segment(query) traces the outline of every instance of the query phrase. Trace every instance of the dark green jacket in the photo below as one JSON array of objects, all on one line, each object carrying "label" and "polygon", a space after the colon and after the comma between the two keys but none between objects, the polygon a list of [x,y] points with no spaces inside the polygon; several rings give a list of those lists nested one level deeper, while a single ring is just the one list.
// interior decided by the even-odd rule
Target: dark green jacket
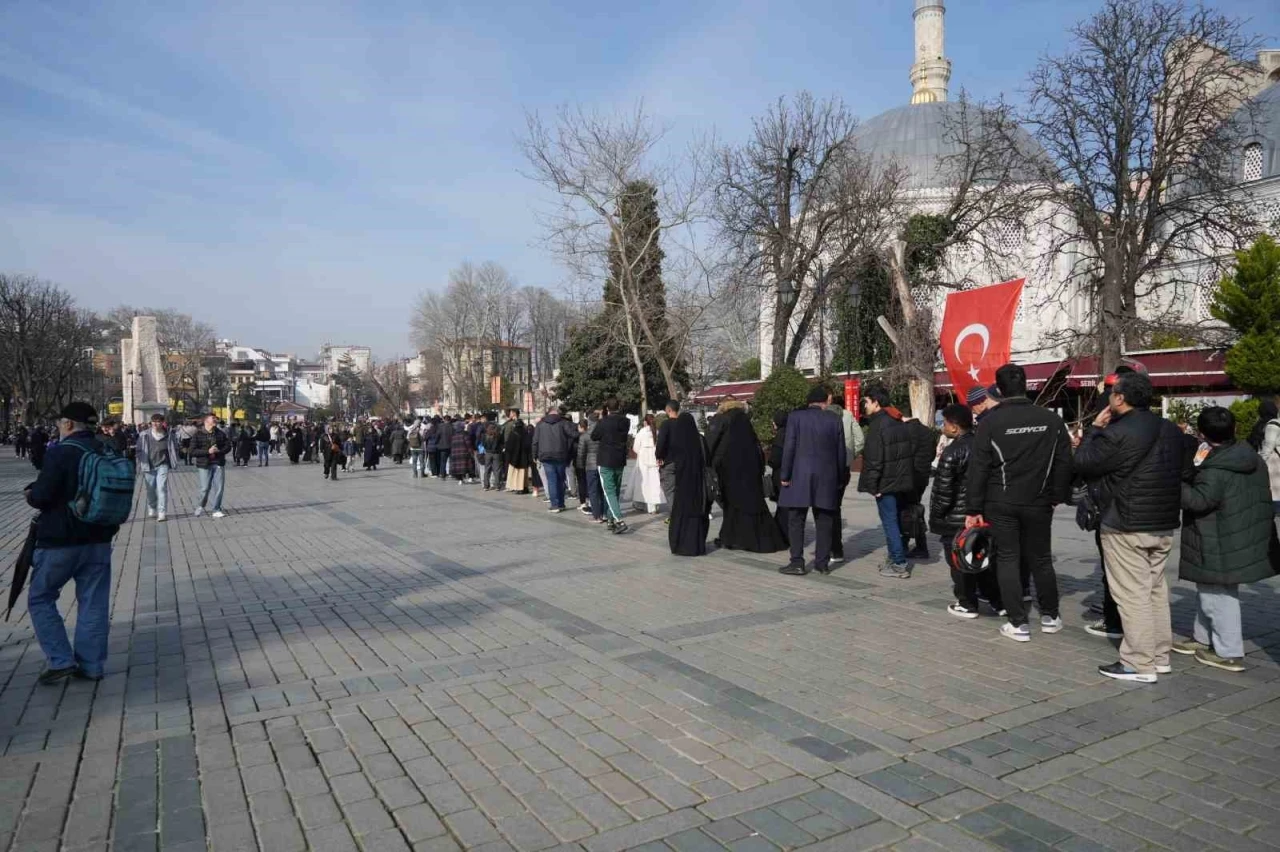
[{"label": "dark green jacket", "polygon": [[1182,532],[1179,577],[1186,581],[1224,585],[1250,583],[1272,576],[1269,558],[1269,543],[1274,515],[1267,470],[1259,455],[1247,443],[1233,442],[1215,447],[1195,470],[1193,480],[1182,484],[1181,506],[1186,511]]}]

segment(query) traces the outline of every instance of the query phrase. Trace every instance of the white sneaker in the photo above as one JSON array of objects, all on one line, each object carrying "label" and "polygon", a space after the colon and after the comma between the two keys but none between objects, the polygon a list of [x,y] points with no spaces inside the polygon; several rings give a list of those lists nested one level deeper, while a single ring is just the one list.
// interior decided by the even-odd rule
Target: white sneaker
[{"label": "white sneaker", "polygon": [[1042,632],[1050,634],[1060,632],[1063,628],[1063,620],[1059,617],[1055,618],[1046,616],[1041,616],[1040,623]]},{"label": "white sneaker", "polygon": [[205,510],[201,507],[197,507],[193,513],[193,517],[200,517],[205,514]]},{"label": "white sneaker", "polygon": [[1027,642],[1031,641],[1031,635],[1029,627],[1026,624],[1015,628],[1010,622],[1006,622],[999,628],[1002,635],[1015,641],[1022,642]]},{"label": "white sneaker", "polygon": [[225,518],[225,513],[219,510],[212,513],[212,518],[216,519]]},{"label": "white sneaker", "polygon": [[1173,670],[1171,665],[1166,665],[1162,666],[1158,665],[1155,668],[1157,674],[1171,674]]},{"label": "white sneaker", "polygon": [[954,616],[965,619],[975,619],[979,617],[979,612],[967,608],[958,602],[953,602],[947,606],[947,611]]},{"label": "white sneaker", "polygon": [[148,508],[146,512],[146,518],[152,518],[156,516],[156,509]]},{"label": "white sneaker", "polygon": [[162,523],[166,521],[166,514],[162,512],[158,514],[156,518],[157,522]]}]

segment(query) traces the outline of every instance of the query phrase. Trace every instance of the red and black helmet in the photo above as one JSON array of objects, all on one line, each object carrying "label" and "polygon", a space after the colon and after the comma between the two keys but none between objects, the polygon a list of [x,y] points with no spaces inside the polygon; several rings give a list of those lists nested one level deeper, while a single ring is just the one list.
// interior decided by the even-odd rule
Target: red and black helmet
[{"label": "red and black helmet", "polygon": [[947,553],[947,559],[950,566],[963,573],[974,574],[981,573],[994,565],[994,539],[989,525],[982,524],[960,530],[955,536]]}]

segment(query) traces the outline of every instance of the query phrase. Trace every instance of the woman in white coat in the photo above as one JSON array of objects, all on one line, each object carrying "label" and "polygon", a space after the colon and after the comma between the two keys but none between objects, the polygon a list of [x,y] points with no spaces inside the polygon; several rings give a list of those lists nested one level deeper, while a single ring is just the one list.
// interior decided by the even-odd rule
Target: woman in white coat
[{"label": "woman in white coat", "polygon": [[660,480],[660,471],[656,456],[656,435],[653,414],[645,414],[644,422],[634,440],[633,449],[637,463],[633,475],[631,492],[633,502],[643,502],[650,514],[656,513],[659,506],[665,502]]}]

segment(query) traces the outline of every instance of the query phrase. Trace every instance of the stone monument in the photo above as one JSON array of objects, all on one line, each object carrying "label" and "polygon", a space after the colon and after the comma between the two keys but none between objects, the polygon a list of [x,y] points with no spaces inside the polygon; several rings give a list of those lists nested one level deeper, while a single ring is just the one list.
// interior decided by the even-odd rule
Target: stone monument
[{"label": "stone monument", "polygon": [[131,336],[121,340],[121,360],[123,376],[123,418],[126,422],[147,423],[154,412],[166,413],[169,406],[169,397],[157,333],[156,318],[151,316],[135,316],[132,321]]}]

